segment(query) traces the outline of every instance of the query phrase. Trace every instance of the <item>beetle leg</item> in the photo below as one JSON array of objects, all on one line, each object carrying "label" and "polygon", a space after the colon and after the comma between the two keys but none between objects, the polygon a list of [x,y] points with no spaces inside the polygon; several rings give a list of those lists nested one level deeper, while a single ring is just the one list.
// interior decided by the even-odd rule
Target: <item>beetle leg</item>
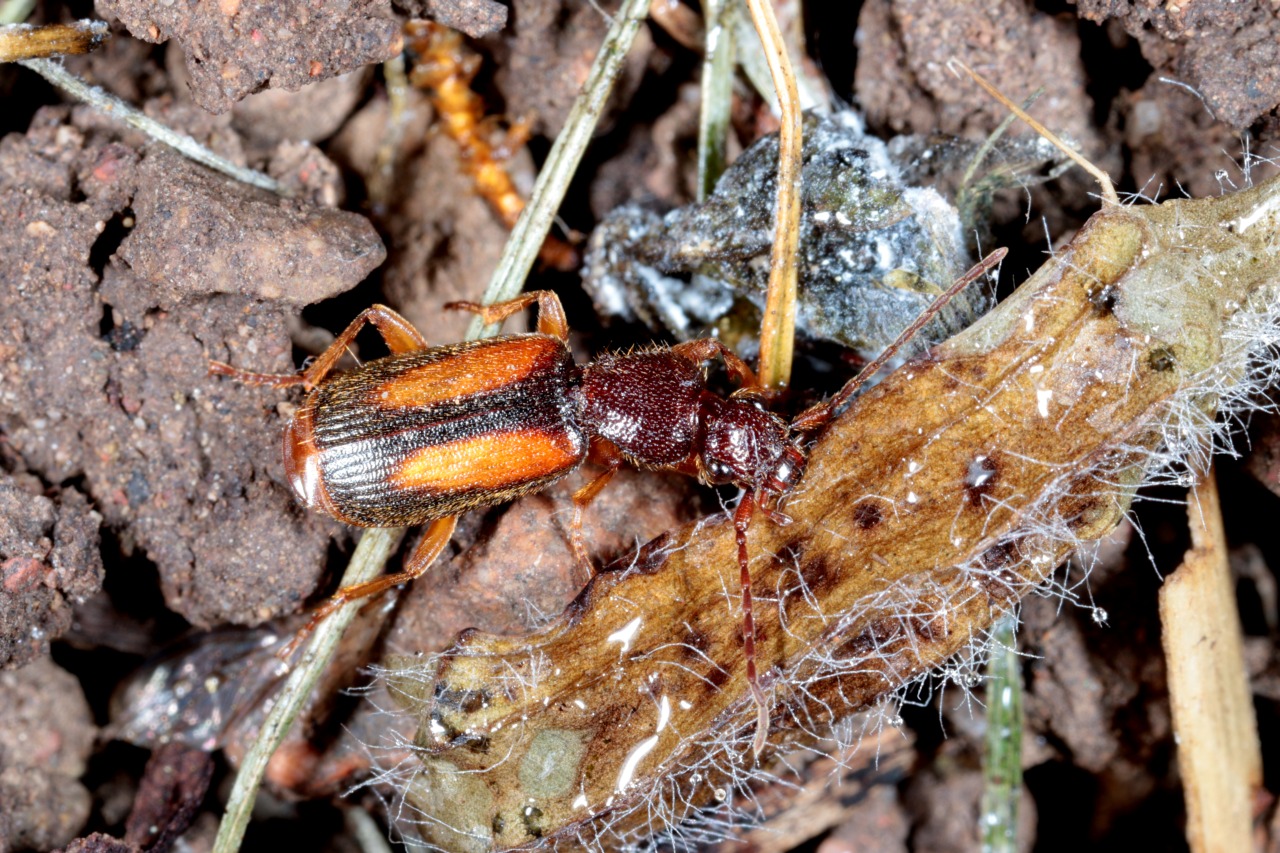
[{"label": "beetle leg", "polygon": [[423,538],[407,561],[402,571],[364,583],[341,588],[312,612],[310,619],[278,656],[286,660],[290,658],[302,643],[321,622],[346,603],[377,594],[392,587],[411,581],[423,574],[433,563],[453,536],[457,522],[457,516],[449,516],[431,521]]},{"label": "beetle leg", "polygon": [[401,315],[384,305],[374,305],[360,313],[321,355],[317,357],[303,373],[303,382],[309,386],[315,386],[329,374],[365,324],[372,324],[380,334],[392,354],[400,354],[418,351],[429,347],[426,339]]},{"label": "beetle leg", "polygon": [[758,758],[765,746],[769,730],[769,714],[767,700],[759,681],[756,665],[755,642],[756,638],[752,606],[751,580],[748,559],[747,534],[756,504],[753,492],[749,490],[744,493],[734,514],[734,524],[740,571],[741,601],[743,616],[743,647],[749,688],[757,709],[756,728],[752,745],[754,755]]},{"label": "beetle leg", "polygon": [[228,377],[242,384],[254,386],[265,386],[284,387],[304,383],[304,378],[301,372],[285,374],[277,374],[261,373],[241,370],[226,363],[210,359],[208,363],[208,375],[213,376],[218,375]]},{"label": "beetle leg", "polygon": [[757,509],[767,517],[773,524],[784,527],[790,525],[793,519],[780,509],[781,498],[775,495],[773,506],[766,505],[767,493],[763,491],[755,491]]},{"label": "beetle leg", "polygon": [[467,311],[478,315],[486,325],[497,324],[513,314],[536,302],[538,306],[537,332],[567,341],[569,331],[567,319],[561,302],[556,294],[550,291],[541,290],[527,292],[513,299],[487,305],[466,301],[458,301],[447,303],[444,308]]},{"label": "beetle leg", "polygon": [[381,335],[389,350],[396,355],[428,348],[427,340],[401,315],[384,305],[373,305],[356,317],[340,335],[303,371],[290,374],[267,374],[242,371],[222,362],[210,361],[209,374],[227,376],[247,384],[282,386],[302,384],[308,388],[314,387],[329,374],[365,324],[372,324]]},{"label": "beetle leg", "polygon": [[710,338],[703,338],[672,346],[671,351],[698,363],[720,356],[732,378],[736,381],[741,388],[760,388],[757,377],[749,365],[718,340]]},{"label": "beetle leg", "polygon": [[574,511],[570,529],[570,539],[573,552],[578,563],[586,572],[589,579],[595,572],[582,537],[583,516],[585,510],[609,482],[624,462],[615,447],[606,442],[592,442],[592,459],[605,466],[604,470],[591,481],[574,493],[573,497]]}]

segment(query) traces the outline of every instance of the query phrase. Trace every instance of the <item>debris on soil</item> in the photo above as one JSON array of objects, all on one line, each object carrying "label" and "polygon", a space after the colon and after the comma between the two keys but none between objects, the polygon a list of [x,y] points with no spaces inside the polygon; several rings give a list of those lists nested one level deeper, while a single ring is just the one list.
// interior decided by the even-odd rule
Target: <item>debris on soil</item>
[{"label": "debris on soil", "polygon": [[324,0],[314,3],[226,0],[216,3],[166,5],[135,0],[98,0],[98,12],[121,22],[137,40],[154,43],[175,39],[184,49],[193,99],[206,110],[221,114],[247,95],[269,87],[296,90],[308,84],[389,59],[401,50],[399,27],[387,0],[353,3],[348,0]]},{"label": "debris on soil", "polygon": [[369,68],[361,68],[348,73],[312,84],[296,92],[274,89],[268,89],[248,96],[232,107],[232,126],[253,146],[273,146],[282,142],[318,142],[332,136],[349,117],[362,98],[372,75]]},{"label": "debris on soil", "polygon": [[1181,87],[1162,80],[1153,73],[1138,91],[1123,93],[1117,107],[1123,118],[1125,142],[1132,154],[1131,171],[1140,189],[1149,197],[1165,198],[1183,194],[1196,198],[1212,196],[1263,181],[1280,172],[1280,166],[1266,156],[1266,147],[1260,145],[1262,156],[1249,151],[1250,140],[1225,124],[1215,121],[1201,99]]},{"label": "debris on soil", "polygon": [[93,833],[85,837],[76,839],[64,847],[59,853],[142,853],[142,848],[136,845],[115,838],[104,833]]},{"label": "debris on soil", "polygon": [[[866,135],[856,115],[845,112],[832,117],[808,116],[804,122],[802,208],[797,264],[801,269],[796,328],[808,337],[832,340],[874,357],[969,265],[964,231],[956,210],[934,190],[902,186],[884,143]],[[778,137],[770,134],[749,149],[725,172],[707,201],[680,208],[662,217],[636,204],[614,210],[597,227],[590,242],[583,282],[602,316],[636,320],[685,340],[713,333],[745,356],[754,352],[753,336],[766,295],[775,203]],[[968,325],[991,305],[991,294],[978,285],[957,296],[922,336],[922,341],[939,340]]]},{"label": "debris on soil", "polygon": [[912,735],[888,727],[868,736],[857,750],[839,750],[835,743],[826,744],[826,751],[799,751],[780,760],[789,765],[788,777],[773,784],[762,784],[755,793],[764,822],[760,827],[743,832],[740,838],[707,846],[708,853],[786,853],[834,828],[859,853],[887,853],[904,842],[908,825],[899,805],[896,785],[904,781],[915,758]]},{"label": "debris on soil", "polygon": [[1144,56],[1159,76],[1169,76],[1196,91],[1216,120],[1237,129],[1245,129],[1280,106],[1280,23],[1272,3],[1228,0],[1201,0],[1194,2],[1156,4],[1124,2],[1113,0],[1078,0],[1079,17],[1098,23],[1117,20],[1127,34],[1138,42]]},{"label": "debris on soil", "polygon": [[[1043,14],[1020,0],[1002,0],[977,6],[958,0],[867,0],[858,18],[855,94],[870,129],[882,134],[946,134],[980,139],[988,135],[1007,117],[1007,110],[961,74],[951,71],[948,62],[957,58],[983,74],[999,89],[1019,103],[1039,86],[1045,89],[1032,112],[1044,124],[1076,144],[1088,158],[1113,171],[1118,165],[1094,122],[1075,21]],[[1075,206],[1092,205],[1086,194],[1094,190],[1092,179],[1074,170],[1055,185],[1056,204]],[[1017,122],[1008,132],[1012,135],[1033,135],[1030,129]]]},{"label": "debris on soil", "polygon": [[363,217],[306,204],[286,202],[240,188],[175,154],[154,149],[138,167],[132,207],[136,224],[119,246],[114,257],[133,277],[146,283],[157,306],[168,309],[190,296],[224,293],[236,294],[299,308],[346,291],[381,263],[386,251]]},{"label": "debris on soil", "polygon": [[100,516],[90,508],[83,494],[71,487],[59,492],[57,504],[41,493],[40,484],[28,476],[19,480],[0,470],[0,669],[17,668],[49,653],[49,642],[62,636],[72,624],[72,603],[81,603],[102,588],[103,567],[99,544]]},{"label": "debris on soil", "polygon": [[74,837],[90,814],[91,796],[79,780],[85,772],[97,732],[90,709],[77,678],[45,657],[22,669],[0,673],[0,753],[0,851],[47,850],[62,846]]},{"label": "debris on soil", "polygon": [[496,32],[506,25],[509,13],[508,8],[495,0],[393,0],[394,4],[412,17],[426,17],[464,33],[472,38],[478,39]]},{"label": "debris on soil", "polygon": [[[428,131],[433,114],[425,96],[413,89],[407,91],[407,121],[395,162],[403,164],[377,217],[387,233],[389,261],[381,274],[386,295],[417,328],[429,333],[432,344],[461,340],[472,318],[464,312],[440,312],[440,305],[450,301],[473,299],[492,275],[509,232],[476,191],[459,160],[458,146],[445,134]],[[335,138],[329,150],[342,165],[363,178],[367,186],[377,170],[377,148],[387,129],[389,110],[387,99],[377,99],[358,111]],[[518,320],[511,320],[505,328],[518,331]]]},{"label": "debris on soil", "polygon": [[210,784],[214,767],[213,757],[207,752],[180,744],[167,744],[156,749],[149,760],[132,809],[126,823],[125,840],[152,853],[165,853],[191,824]]},{"label": "debris on soil", "polygon": [[[559,132],[596,56],[609,22],[607,14],[596,4],[574,0],[514,0],[512,7],[513,24],[497,56],[496,84],[504,94],[508,115],[530,121],[532,132],[552,138]],[[639,85],[653,48],[652,39],[642,27],[626,59],[610,101],[624,111]]]},{"label": "debris on soil", "polygon": [[1246,470],[1271,492],[1280,497],[1280,415],[1269,415],[1257,419],[1252,432],[1252,449],[1247,458]]},{"label": "debris on soil", "polygon": [[[912,849],[932,853],[968,853],[982,848],[979,820],[980,804],[983,788],[982,774],[972,757],[966,762],[962,757],[967,749],[958,740],[945,745],[930,767],[916,774],[907,784],[904,798],[913,820]],[[1030,853],[1036,840],[1036,809],[1034,801],[1024,788],[1018,807],[1018,820],[1016,848],[1020,853]]]},{"label": "debris on soil", "polygon": [[[1033,7],[1016,0],[1002,0],[977,6],[955,0],[869,0],[862,6],[857,37],[858,57],[856,95],[871,128],[888,128],[897,133],[943,133],[980,138],[991,132],[1007,115],[1007,111],[963,76],[948,69],[948,59],[957,58],[984,74],[996,87],[1018,102],[1038,85],[1046,90],[1035,106],[1036,117],[1047,126],[1079,143],[1088,157],[1095,158],[1104,146],[1094,126],[1087,98],[1080,98],[1086,77],[1076,25],[1071,21],[1035,12]],[[1030,133],[1026,128],[1010,132]]]}]

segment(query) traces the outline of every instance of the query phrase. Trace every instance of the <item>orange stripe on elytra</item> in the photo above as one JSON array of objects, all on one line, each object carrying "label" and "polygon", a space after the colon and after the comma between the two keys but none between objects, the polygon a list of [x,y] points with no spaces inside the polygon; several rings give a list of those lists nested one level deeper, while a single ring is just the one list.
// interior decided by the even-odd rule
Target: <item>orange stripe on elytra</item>
[{"label": "orange stripe on elytra", "polygon": [[496,490],[557,474],[577,464],[582,458],[566,435],[555,435],[537,429],[486,434],[421,448],[409,455],[389,478],[396,488],[423,489],[435,492],[485,490]]},{"label": "orange stripe on elytra", "polygon": [[526,378],[543,364],[554,363],[557,342],[538,337],[530,336],[455,354],[446,359],[406,369],[372,390],[371,404],[384,407],[416,407],[461,400],[469,396],[501,389]]}]

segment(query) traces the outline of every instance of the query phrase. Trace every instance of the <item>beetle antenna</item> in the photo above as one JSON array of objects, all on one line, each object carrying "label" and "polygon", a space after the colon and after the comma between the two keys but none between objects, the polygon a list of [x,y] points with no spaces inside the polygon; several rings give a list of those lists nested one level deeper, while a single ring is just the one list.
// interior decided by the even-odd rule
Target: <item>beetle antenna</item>
[{"label": "beetle antenna", "polygon": [[826,424],[847,401],[870,379],[878,373],[890,359],[948,304],[950,300],[978,278],[998,266],[1007,254],[1007,248],[1000,247],[989,254],[958,279],[940,295],[873,360],[829,400],[801,413],[791,424],[795,431],[804,432],[819,428]]},{"label": "beetle antenna", "polygon": [[1119,205],[1118,195],[1108,174],[1086,158],[1002,93],[992,84],[981,75],[958,58],[953,58],[948,61],[948,67],[954,71],[957,67],[963,71],[996,100],[1025,122],[1034,130],[1093,176],[1098,182],[1105,200],[1114,204]]}]

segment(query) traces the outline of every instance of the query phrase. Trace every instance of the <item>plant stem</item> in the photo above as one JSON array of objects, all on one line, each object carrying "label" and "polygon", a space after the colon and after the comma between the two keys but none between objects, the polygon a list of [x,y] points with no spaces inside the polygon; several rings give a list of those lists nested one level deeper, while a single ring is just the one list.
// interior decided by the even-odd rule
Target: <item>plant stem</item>
[{"label": "plant stem", "polygon": [[86,103],[109,115],[116,116],[131,126],[167,145],[186,157],[240,181],[278,194],[282,193],[281,185],[273,178],[258,171],[242,167],[215,153],[188,135],[176,131],[144,114],[124,101],[98,87],[91,86],[69,72],[57,62],[47,59],[19,60],[19,64],[37,73],[75,98]]},{"label": "plant stem", "polygon": [[712,192],[716,182],[725,169],[727,157],[726,153],[732,98],[735,49],[734,22],[737,7],[734,0],[704,0],[706,31],[701,80],[701,104],[697,156],[698,201],[704,201]]},{"label": "plant stem", "polygon": [[[277,695],[254,742],[245,755],[237,774],[213,847],[213,853],[236,853],[243,838],[261,781],[270,759],[286,735],[336,650],[343,633],[365,601],[357,600],[348,602],[317,626],[299,662]],[[372,580],[381,573],[403,530],[393,528],[373,528],[365,530],[342,577],[341,586],[345,587]]]},{"label": "plant stem", "polygon": [[747,0],[747,5],[764,48],[780,107],[779,153],[775,231],[767,295],[761,329],[759,375],[761,383],[767,388],[781,389],[789,383],[793,356],[800,207],[802,139],[801,112],[795,78],[784,42],[769,0]]},{"label": "plant stem", "polygon": [[980,812],[980,822],[983,853],[1017,853],[1018,807],[1022,789],[1021,746],[1023,724],[1021,664],[1016,646],[1016,617],[1010,614],[1003,617],[994,628],[994,647],[988,664],[986,749],[983,761],[984,787]]},{"label": "plant stem", "polygon": [[[622,64],[647,13],[650,0],[624,0],[612,22],[581,91],[536,180],[530,199],[515,225],[491,280],[482,298],[484,305],[513,298],[520,292],[549,230],[619,74]],[[478,316],[469,328],[470,335],[495,333],[496,327],[486,328]]]}]

